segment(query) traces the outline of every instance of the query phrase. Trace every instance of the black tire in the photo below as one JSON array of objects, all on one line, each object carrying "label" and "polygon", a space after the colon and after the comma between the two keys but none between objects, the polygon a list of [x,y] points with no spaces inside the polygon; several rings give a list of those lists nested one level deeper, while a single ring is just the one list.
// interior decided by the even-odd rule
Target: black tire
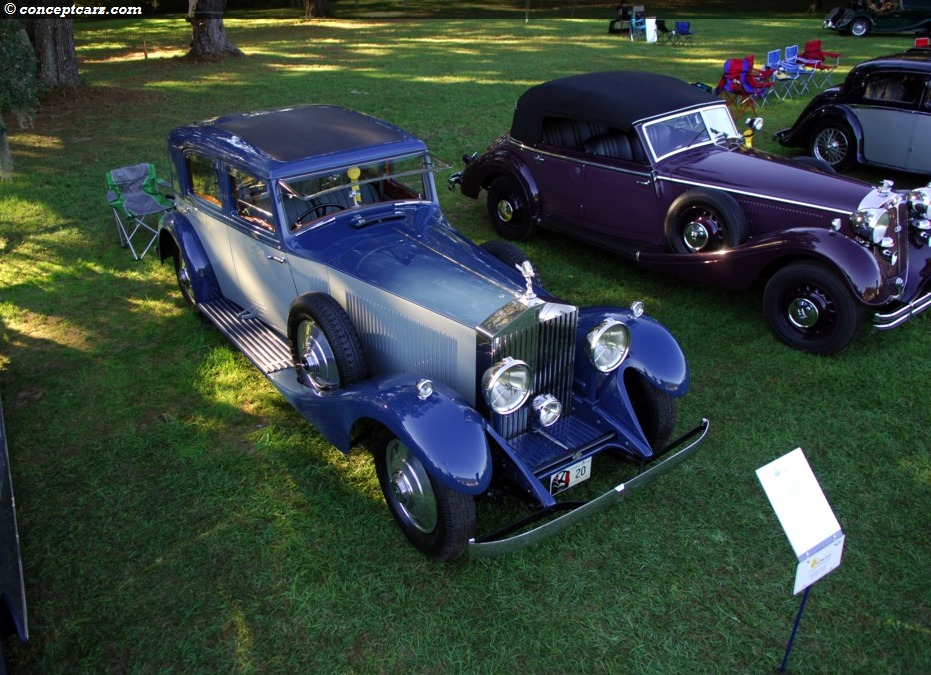
[{"label": "black tire", "polygon": [[773,275],[765,287],[763,298],[763,309],[766,320],[776,337],[790,346],[805,352],[822,355],[834,354],[844,349],[852,342],[864,321],[866,312],[863,306],[857,302],[843,281],[832,271],[823,265],[811,262],[798,262],[786,266]]},{"label": "black tire", "polygon": [[452,559],[462,552],[475,529],[476,514],[474,497],[453,490],[436,481],[412,452],[396,436],[382,428],[373,438],[372,447],[377,476],[386,501],[399,528],[411,544],[430,559],[440,561]]},{"label": "black tire", "polygon": [[520,241],[526,241],[532,237],[536,229],[531,217],[530,211],[529,200],[523,187],[515,178],[506,175],[497,177],[488,187],[487,204],[488,215],[492,225],[497,233],[506,239]]},{"label": "black tire", "polygon": [[812,168],[827,174],[836,175],[837,171],[829,164],[822,159],[811,156],[800,156],[792,158],[794,162],[800,165]]},{"label": "black tire", "polygon": [[642,375],[631,369],[625,378],[625,385],[635,413],[647,440],[654,451],[659,451],[665,446],[676,425],[677,413],[677,399],[669,394],[649,384]]},{"label": "black tire", "polygon": [[866,37],[871,32],[872,26],[868,19],[858,18],[851,23],[849,27],[850,34],[856,37]]},{"label": "black tire", "polygon": [[295,365],[300,382],[319,391],[328,391],[351,385],[368,378],[369,370],[361,341],[348,316],[339,304],[331,297],[322,293],[312,293],[299,297],[291,306],[288,323],[288,336]]},{"label": "black tire", "polygon": [[842,171],[848,168],[854,163],[855,155],[856,139],[851,129],[847,123],[838,120],[821,123],[812,133],[809,140],[809,153],[813,158],[824,162],[836,171]]},{"label": "black tire", "polygon": [[[519,267],[525,262],[529,261],[529,256],[525,253],[517,246],[509,242],[500,240],[490,240],[479,245],[482,249],[494,257],[511,267]],[[539,275],[535,266],[534,267],[533,283],[537,285],[541,285],[541,280]]]},{"label": "black tire", "polygon": [[198,308],[191,277],[190,270],[183,256],[176,247],[173,253],[173,260],[176,278],[181,295],[184,300],[186,305],[197,315],[201,315],[200,309]]},{"label": "black tire", "polygon": [[699,189],[693,189],[687,191],[674,200],[667,214],[664,226],[664,230],[669,248],[675,253],[704,253],[736,247],[746,241],[749,231],[746,215],[735,199],[726,193]]}]

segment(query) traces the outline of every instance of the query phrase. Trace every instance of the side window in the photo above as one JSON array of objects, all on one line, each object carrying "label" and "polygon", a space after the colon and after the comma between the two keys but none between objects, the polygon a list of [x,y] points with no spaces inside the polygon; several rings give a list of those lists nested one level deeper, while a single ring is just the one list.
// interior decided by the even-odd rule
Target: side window
[{"label": "side window", "polygon": [[913,104],[917,103],[922,93],[924,84],[924,79],[916,75],[898,74],[877,74],[866,82],[864,98],[868,100],[905,104]]},{"label": "side window", "polygon": [[212,161],[196,155],[188,155],[186,159],[191,183],[191,190],[193,194],[217,206],[221,206],[221,196],[215,168]]},{"label": "side window", "polygon": [[265,181],[235,169],[231,169],[229,173],[231,189],[234,201],[234,207],[237,215],[254,225],[267,231],[274,232],[275,228],[271,202],[267,184]]}]

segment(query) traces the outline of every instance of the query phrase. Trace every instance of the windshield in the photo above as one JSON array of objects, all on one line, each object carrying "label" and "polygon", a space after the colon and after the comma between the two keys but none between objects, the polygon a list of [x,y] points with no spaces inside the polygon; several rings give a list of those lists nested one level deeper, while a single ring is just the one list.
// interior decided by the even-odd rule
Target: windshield
[{"label": "windshield", "polygon": [[434,163],[427,154],[396,158],[392,158],[354,165],[319,173],[279,180],[286,220],[292,229],[297,229],[313,221],[343,210],[381,203],[411,200],[431,200],[435,197],[431,172],[447,166],[441,162]]},{"label": "windshield", "polygon": [[672,116],[644,124],[644,131],[656,160],[697,145],[702,145],[714,142],[722,137],[738,137],[739,135],[726,105],[721,105]]}]

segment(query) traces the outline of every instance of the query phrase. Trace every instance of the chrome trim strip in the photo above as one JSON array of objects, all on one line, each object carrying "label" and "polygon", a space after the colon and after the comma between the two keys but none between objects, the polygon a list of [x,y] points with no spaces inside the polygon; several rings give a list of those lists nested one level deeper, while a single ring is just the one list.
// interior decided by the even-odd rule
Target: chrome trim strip
[{"label": "chrome trim strip", "polygon": [[876,329],[882,331],[893,329],[904,323],[913,317],[931,308],[931,291],[894,311],[885,314],[879,313],[875,314],[873,318],[873,324]]},{"label": "chrome trim strip", "polygon": [[474,538],[470,539],[467,548],[468,554],[472,557],[485,557],[505,554],[530,546],[567,529],[573,525],[594,515],[618,503],[630,493],[634,492],[671,469],[693,454],[704,441],[710,428],[710,422],[705,417],[698,426],[684,436],[683,440],[687,440],[697,434],[701,435],[683,449],[652,466],[629,481],[620,484],[602,495],[579,506],[567,513],[526,532],[507,538],[490,541],[478,541]]}]

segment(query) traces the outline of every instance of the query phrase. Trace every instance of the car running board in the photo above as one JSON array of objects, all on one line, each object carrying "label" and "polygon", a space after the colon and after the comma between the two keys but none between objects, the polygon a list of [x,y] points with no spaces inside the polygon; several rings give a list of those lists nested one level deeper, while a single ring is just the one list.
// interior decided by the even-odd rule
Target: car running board
[{"label": "car running board", "polygon": [[251,316],[248,311],[244,310],[234,303],[224,298],[198,303],[197,308],[265,375],[294,367],[288,343],[275,331],[258,319]]}]

